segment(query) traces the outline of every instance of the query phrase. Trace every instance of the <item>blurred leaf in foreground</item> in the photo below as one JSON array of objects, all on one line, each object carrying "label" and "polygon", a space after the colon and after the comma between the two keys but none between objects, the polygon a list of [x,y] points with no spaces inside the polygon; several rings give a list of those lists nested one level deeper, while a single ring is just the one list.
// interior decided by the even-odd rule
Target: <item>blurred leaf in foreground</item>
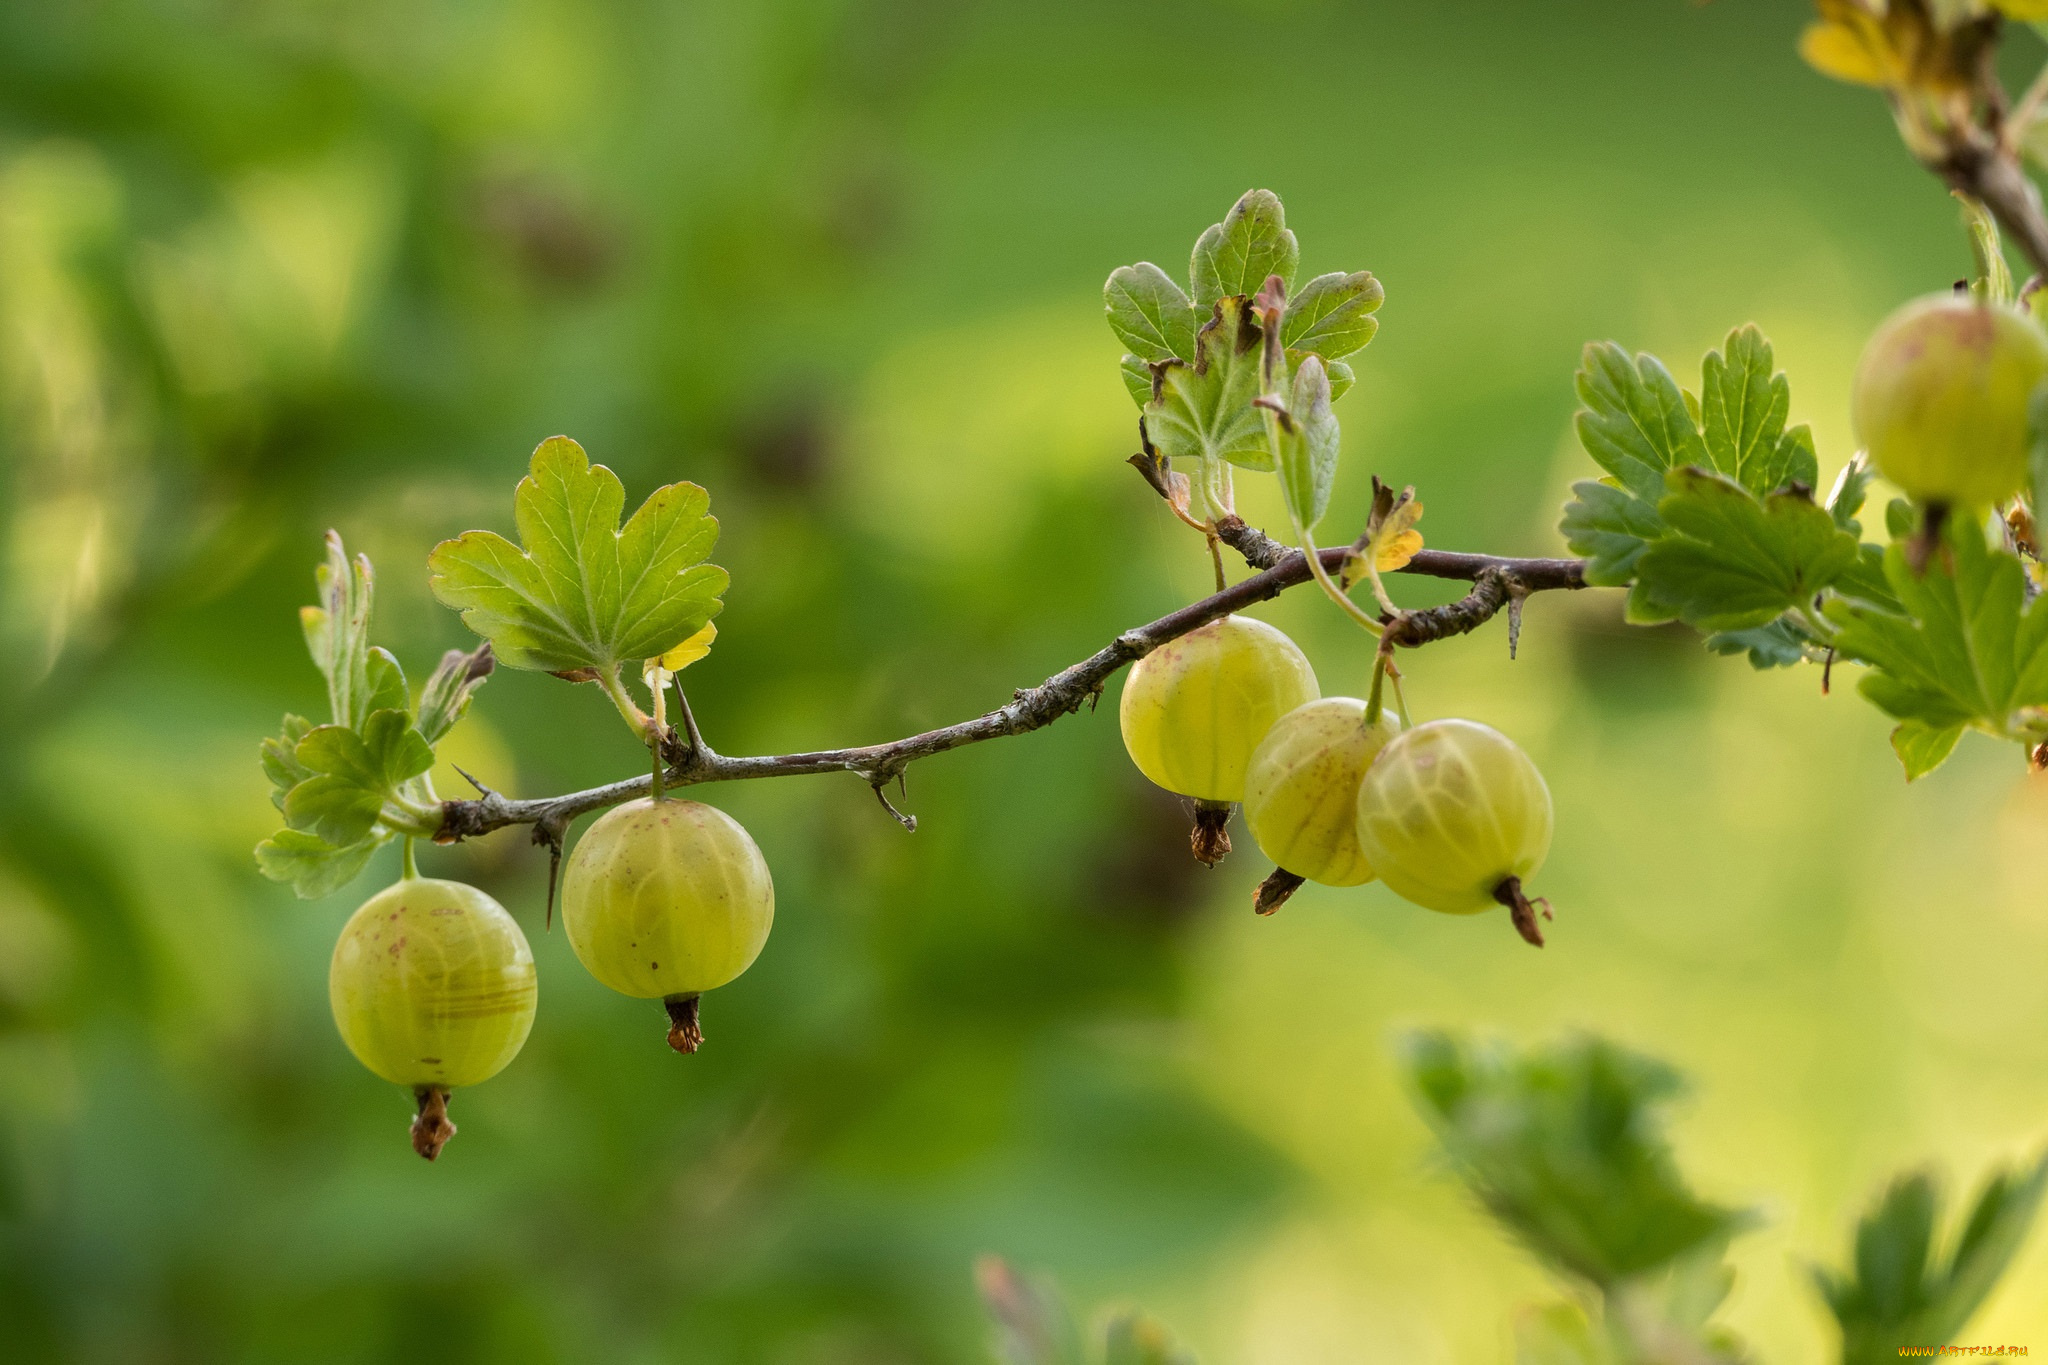
[{"label": "blurred leaf in foreground", "polygon": [[1747,1215],[1704,1202],[1687,1189],[1661,1132],[1656,1110],[1682,1092],[1681,1077],[1667,1065],[1593,1037],[1518,1056],[1504,1049],[1477,1047],[1444,1032],[1419,1032],[1406,1039],[1404,1061],[1420,1107],[1459,1174],[1504,1227],[1548,1262],[1605,1290],[1724,1240],[1745,1226]]}]

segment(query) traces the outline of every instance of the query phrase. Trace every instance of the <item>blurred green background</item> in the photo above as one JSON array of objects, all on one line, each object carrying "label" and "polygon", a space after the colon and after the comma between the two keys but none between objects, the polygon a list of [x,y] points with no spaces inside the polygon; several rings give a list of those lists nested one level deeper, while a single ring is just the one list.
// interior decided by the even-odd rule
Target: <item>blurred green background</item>
[{"label": "blurred green background", "polygon": [[[1546,1287],[1439,1169],[1390,1068],[1391,1029],[1430,1022],[1540,1039],[1583,1025],[1673,1060],[1699,1082],[1676,1137],[1703,1193],[1771,1217],[1740,1243],[1731,1322],[1778,1361],[1817,1359],[1827,1338],[1802,1263],[1841,1257],[1849,1216],[1890,1170],[1925,1157],[1958,1182],[2048,1130],[2048,793],[1984,740],[1910,790],[1854,690],[1707,656],[1692,636],[1622,628],[1615,593],[1537,599],[1512,666],[1499,624],[1406,662],[1417,712],[1486,718],[1530,749],[1557,793],[1552,947],[1532,953],[1500,917],[1440,918],[1369,888],[1305,891],[1272,921],[1249,914],[1250,844],[1212,876],[1186,858],[1184,815],[1124,759],[1111,710],[917,766],[907,836],[851,776],[718,787],[774,865],[780,922],[757,967],[708,1002],[703,1055],[671,1056],[654,1006],[607,994],[540,925],[545,857],[515,832],[422,856],[426,872],[480,882],[521,918],[542,965],[540,1022],[515,1066],[457,1102],[462,1136],[435,1167],[406,1149],[410,1099],[353,1063],[327,1019],[325,963],[340,923],[397,861],[317,904],[258,878],[249,850],[274,824],[255,750],[282,712],[321,705],[295,621],[329,525],[379,565],[378,635],[418,673],[466,632],[425,593],[425,551],[468,526],[510,527],[510,489],[539,438],[568,431],[642,494],[685,476],[711,488],[733,581],[716,651],[686,679],[711,742],[736,754],[872,741],[972,715],[1206,588],[1203,548],[1121,462],[1135,438],[1098,289],[1112,266],[1148,257],[1179,273],[1195,235],[1252,184],[1283,194],[1309,270],[1372,268],[1389,296],[1350,397],[1334,528],[1362,518],[1369,472],[1419,486],[1434,546],[1551,553],[1564,485],[1593,471],[1568,433],[1578,347],[1603,336],[1664,354],[1683,379],[1734,323],[1765,326],[1831,474],[1849,454],[1845,392],[1861,337],[1890,306],[1968,269],[1952,203],[1903,156],[1876,97],[1813,76],[1792,53],[1806,10],[1788,0],[995,4],[104,0],[0,9],[0,1356],[66,1362],[960,1362],[983,1357],[969,1261],[986,1250],[1056,1274],[1081,1301],[1142,1300],[1218,1363],[1504,1361],[1513,1307]],[[596,690],[501,671],[450,745],[494,787],[537,796],[634,772],[642,759]],[[1330,694],[1364,687],[1368,642],[1301,591],[1263,611],[1307,646]],[[1970,1336],[2048,1346],[2048,1238],[2039,1238]],[[1246,513],[1276,526],[1277,501],[1246,478]],[[1398,580],[1404,603],[1444,600],[1442,586]]]}]

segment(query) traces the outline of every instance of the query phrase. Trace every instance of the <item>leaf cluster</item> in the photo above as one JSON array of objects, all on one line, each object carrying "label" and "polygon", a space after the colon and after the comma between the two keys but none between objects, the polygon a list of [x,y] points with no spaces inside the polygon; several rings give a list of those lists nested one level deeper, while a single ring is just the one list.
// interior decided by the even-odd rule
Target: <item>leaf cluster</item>
[{"label": "leaf cluster", "polygon": [[[1318,398],[1326,406],[1353,385],[1353,371],[1341,360],[1372,340],[1385,291],[1369,272],[1334,272],[1317,276],[1292,293],[1301,253],[1277,196],[1256,188],[1242,196],[1223,219],[1202,233],[1192,252],[1187,289],[1151,261],[1118,268],[1104,286],[1108,324],[1127,348],[1120,367],[1127,388],[1142,411],[1141,428],[1149,456],[1192,461],[1208,474],[1225,464],[1273,472],[1278,460],[1258,399],[1269,393],[1285,394],[1306,422]],[[1278,316],[1262,315],[1258,298],[1271,278],[1280,280]],[[1300,390],[1296,377],[1311,358],[1321,374]]]},{"label": "leaf cluster", "polygon": [[1748,1223],[1747,1215],[1703,1201],[1686,1187],[1662,1133],[1659,1111],[1683,1091],[1680,1076],[1666,1065],[1591,1036],[1526,1056],[1474,1045],[1446,1032],[1420,1032],[1405,1040],[1404,1062],[1417,1104],[1459,1174],[1504,1227],[1548,1263],[1604,1290],[1720,1244]]},{"label": "leaf cluster", "polygon": [[376,849],[397,835],[431,835],[438,824],[438,803],[427,775],[434,763],[434,745],[459,720],[495,664],[490,644],[445,654],[414,703],[403,669],[391,653],[368,643],[374,592],[374,573],[367,557],[349,558],[338,533],[328,532],[326,561],[315,571],[319,603],[302,609],[301,620],[308,649],[326,679],[331,719],[322,725],[288,713],[278,737],[263,741],[262,763],[286,826],[257,846],[257,864],[267,877],[292,884],[301,898],[324,896],[356,876]]},{"label": "leaf cluster", "polygon": [[1698,395],[1683,389],[1655,356],[1630,356],[1613,342],[1588,345],[1578,377],[1578,437],[1606,476],[1575,484],[1560,527],[1593,584],[1628,587],[1627,616],[1638,624],[1680,620],[1702,632],[1718,654],[1746,654],[1757,669],[1838,657],[1870,666],[1858,690],[1898,723],[1891,739],[1909,780],[1938,767],[1967,728],[2031,745],[2048,736],[2048,609],[2028,598],[2027,567],[2007,547],[2004,531],[1964,517],[1950,521],[1931,564],[1916,567],[1902,542],[1917,531],[1919,512],[1898,501],[1886,511],[1890,547],[1864,542],[1859,518],[1872,474],[1861,455],[1848,464],[1824,505],[1812,498],[1817,462],[1807,429],[1786,426],[1790,389],[1760,331],[1745,325],[1705,358]]},{"label": "leaf cluster", "polygon": [[1576,380],[1582,407],[1574,422],[1583,447],[1606,472],[1603,478],[1576,483],[1560,527],[1570,547],[1586,558],[1589,584],[1628,587],[1627,617],[1643,625],[1678,619],[1710,635],[1730,636],[1784,624],[1749,646],[1758,667],[1794,660],[1792,645],[1811,638],[1798,628],[1818,595],[1853,575],[1863,555],[1856,522],[1864,479],[1843,484],[1826,509],[1814,502],[1818,459],[1807,427],[1786,428],[1790,384],[1775,368],[1773,350],[1756,326],[1738,328],[1704,360],[1698,394],[1683,389],[1657,357],[1629,354],[1613,342],[1588,344]]}]

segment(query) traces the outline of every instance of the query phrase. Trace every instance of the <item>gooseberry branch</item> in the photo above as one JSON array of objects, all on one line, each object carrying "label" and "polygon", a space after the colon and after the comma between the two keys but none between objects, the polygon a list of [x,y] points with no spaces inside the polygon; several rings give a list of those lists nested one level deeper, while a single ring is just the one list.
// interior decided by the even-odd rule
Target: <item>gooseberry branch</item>
[{"label": "gooseberry branch", "polygon": [[[1230,515],[1218,521],[1217,536],[1261,572],[1117,637],[1109,645],[1033,687],[1018,690],[1008,704],[973,719],[877,745],[767,756],[729,756],[706,745],[686,710],[687,738],[666,738],[664,787],[837,772],[855,772],[867,781],[886,810],[910,831],[917,821],[891,804],[884,790],[919,759],[983,741],[1032,732],[1095,702],[1110,677],[1151,651],[1214,621],[1312,580],[1306,557]],[[1398,572],[1473,583],[1473,591],[1455,603],[1402,614],[1385,622],[1389,640],[1406,648],[1472,631],[1508,604],[1536,591],[1583,589],[1583,562],[1575,559],[1506,557],[1423,549]],[[449,844],[519,824],[533,826],[535,841],[559,848],[564,831],[577,817],[651,794],[655,776],[646,774],[555,797],[515,799],[480,786],[479,798],[445,801],[435,841]],[[1321,565],[1327,572],[1340,569],[1350,548],[1321,550]]]}]

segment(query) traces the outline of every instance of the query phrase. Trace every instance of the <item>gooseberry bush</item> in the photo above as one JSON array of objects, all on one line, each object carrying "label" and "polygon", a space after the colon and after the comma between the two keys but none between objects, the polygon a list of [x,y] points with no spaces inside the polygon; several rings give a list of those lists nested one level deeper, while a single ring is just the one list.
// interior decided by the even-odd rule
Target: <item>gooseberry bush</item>
[{"label": "gooseberry bush", "polygon": [[[1215,590],[1115,639],[981,715],[881,744],[777,755],[727,756],[709,743],[680,681],[713,647],[728,574],[710,562],[720,531],[705,490],[684,480],[654,490],[629,516],[622,482],[566,436],[541,441],[512,495],[512,536],[474,529],[432,550],[429,588],[479,639],[444,656],[416,689],[395,656],[371,643],[374,571],[331,533],[302,626],[328,694],[324,718],[287,717],[261,754],[284,826],[255,850],[261,871],[311,899],[340,891],[390,842],[403,844],[402,877],[364,900],[335,945],[329,992],[340,1037],[366,1067],[414,1097],[413,1148],[433,1160],[453,1133],[449,1097],[511,1065],[537,1020],[535,962],[519,922],[481,890],[418,873],[418,849],[523,826],[551,855],[546,921],[559,881],[565,932],[580,964],[611,990],[662,1004],[669,1045],[686,1054],[704,1043],[703,1000],[767,951],[776,905],[770,862],[744,828],[712,803],[676,794],[725,782],[850,772],[907,831],[918,823],[891,798],[911,764],[963,746],[1025,734],[1093,707],[1121,671],[1118,729],[1135,768],[1191,805],[1193,857],[1213,865],[1229,853],[1234,812],[1271,867],[1253,907],[1271,915],[1307,880],[1342,889],[1377,880],[1414,906],[1458,917],[1493,911],[1539,948],[1553,914],[1537,890],[1559,811],[1531,758],[1483,717],[1431,715],[1419,649],[1504,618],[1512,659],[1527,600],[1540,592],[1615,589],[1628,622],[1689,626],[1710,650],[1762,669],[1814,666],[1824,692],[1840,670],[1885,718],[1906,781],[1933,771],[1973,729],[2048,767],[2048,611],[2035,514],[2048,483],[2048,289],[2014,280],[2003,242],[2048,271],[2048,217],[2021,163],[2038,139],[2047,80],[2013,101],[1990,59],[2020,1],[1823,0],[1804,55],[1825,73],[1882,89],[1909,151],[1959,196],[1975,270],[1957,286],[1937,275],[1876,331],[1857,370],[1850,413],[1860,449],[1821,456],[1760,329],[1739,324],[1692,371],[1604,340],[1587,345],[1575,376],[1577,437],[1589,462],[1558,522],[1564,555],[1518,558],[1427,547],[1417,494],[1371,482],[1370,514],[1327,549],[1318,544],[1345,453],[1338,411],[1377,337],[1385,286],[1367,270],[1308,272],[1278,196],[1252,189],[1197,237],[1185,273],[1142,261],[1109,274],[1104,304],[1138,422],[1133,465],[1214,570]],[[1705,1326],[1724,1281],[1716,1252],[1741,1222],[1684,1194],[1638,1120],[1671,1086],[1659,1067],[1591,1046],[1538,1065],[1487,1061],[1441,1039],[1416,1045],[1416,1088],[1453,1161],[1496,1215],[1583,1291],[1568,1306],[1532,1319],[1531,1362],[1737,1359]],[[1996,1278],[2042,1190],[2040,1171],[1992,1186],[1937,1269],[1925,1186],[1897,1186],[1859,1236],[1856,1273],[1822,1281],[1858,1361],[1901,1332],[1954,1333]],[[547,797],[435,790],[435,752],[498,666],[538,671],[602,694],[646,755],[638,770],[600,787]],[[1376,644],[1360,695],[1325,695],[1312,659],[1250,609],[1309,584]],[[1609,1190],[1568,1158],[1496,1120],[1584,1092],[1579,1134]],[[1238,516],[1236,479],[1273,477],[1287,518],[1277,537]],[[1402,575],[1468,584],[1446,605],[1403,606]],[[1128,1325],[1109,1359],[1160,1359],[1151,1330]],[[1880,477],[1901,495],[1870,506]]]}]

